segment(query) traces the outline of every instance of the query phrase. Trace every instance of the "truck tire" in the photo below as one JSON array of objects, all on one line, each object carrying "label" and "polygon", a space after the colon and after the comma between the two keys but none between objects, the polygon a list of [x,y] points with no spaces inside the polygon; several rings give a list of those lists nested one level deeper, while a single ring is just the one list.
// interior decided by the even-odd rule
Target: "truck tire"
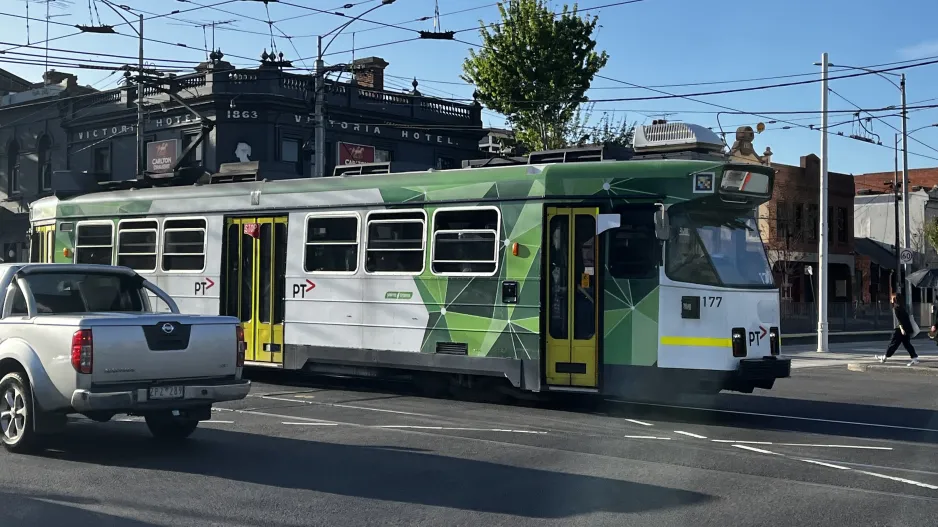
[{"label": "truck tire", "polygon": [[39,439],[33,428],[32,417],[33,404],[30,386],[25,374],[18,372],[10,372],[0,380],[0,440],[6,450],[16,453],[24,453],[36,450],[39,443]]},{"label": "truck tire", "polygon": [[170,410],[145,414],[146,423],[151,433],[155,438],[163,440],[182,440],[188,438],[197,428],[199,421],[183,417],[174,416]]}]

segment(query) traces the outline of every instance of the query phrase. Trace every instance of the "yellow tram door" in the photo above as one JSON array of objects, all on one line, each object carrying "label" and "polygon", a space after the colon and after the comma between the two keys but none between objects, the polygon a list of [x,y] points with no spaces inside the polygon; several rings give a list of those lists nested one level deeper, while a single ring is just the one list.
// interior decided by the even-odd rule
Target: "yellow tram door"
[{"label": "yellow tram door", "polygon": [[283,367],[285,278],[287,247],[287,217],[261,217],[256,218],[229,218],[226,224],[226,283],[224,313],[241,319],[247,346],[245,360],[257,366]]},{"label": "yellow tram door", "polygon": [[599,252],[597,230],[598,208],[562,208],[548,207],[546,237],[546,296],[548,307],[546,334],[546,378],[548,386],[594,388],[598,387],[599,344],[598,279]]},{"label": "yellow tram door", "polygon": [[37,263],[54,263],[55,253],[55,224],[36,226],[31,240],[30,255],[30,261]]}]

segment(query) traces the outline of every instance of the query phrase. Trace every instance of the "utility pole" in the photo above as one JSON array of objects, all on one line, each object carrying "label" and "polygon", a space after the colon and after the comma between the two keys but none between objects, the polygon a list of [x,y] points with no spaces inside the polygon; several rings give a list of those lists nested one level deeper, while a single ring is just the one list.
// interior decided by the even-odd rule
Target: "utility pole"
[{"label": "utility pole", "polygon": [[900,194],[899,189],[899,181],[898,144],[901,136],[897,132],[894,136],[894,180],[893,184],[895,239],[895,256],[896,260],[895,279],[892,291],[897,292],[901,291],[902,280],[900,275],[902,267],[900,256],[901,246],[899,220],[900,222],[899,209]]},{"label": "utility pole", "polygon": [[818,333],[817,352],[822,353],[828,351],[828,304],[828,220],[828,94],[828,55],[826,52],[822,54],[821,67],[821,103],[822,107],[821,120],[821,150],[819,218],[818,281],[818,293],[817,297],[818,307]]},{"label": "utility pole", "polygon": [[[904,238],[905,248],[911,250],[910,220],[909,213],[909,197],[908,193],[909,181],[908,152],[907,143],[908,143],[907,120],[906,85],[905,76],[903,73],[900,78],[900,84],[902,111],[902,122],[901,126],[903,139],[903,176],[902,189],[903,211],[904,218],[903,220],[905,232]],[[903,271],[902,282],[904,284],[906,309],[910,314],[912,311],[911,285],[906,282],[905,278],[909,273],[909,264],[905,264]]]},{"label": "utility pole", "polygon": [[143,14],[138,14],[138,27],[139,45],[138,58],[137,97],[136,152],[137,176],[143,176],[145,171],[144,118],[143,96],[144,86],[143,80],[144,70],[144,57],[143,22]]},{"label": "utility pole", "polygon": [[315,150],[314,154],[315,172],[315,177],[325,177],[324,168],[325,130],[323,110],[324,86],[324,62],[322,58],[322,36],[318,36],[317,59],[315,65],[314,100]]}]

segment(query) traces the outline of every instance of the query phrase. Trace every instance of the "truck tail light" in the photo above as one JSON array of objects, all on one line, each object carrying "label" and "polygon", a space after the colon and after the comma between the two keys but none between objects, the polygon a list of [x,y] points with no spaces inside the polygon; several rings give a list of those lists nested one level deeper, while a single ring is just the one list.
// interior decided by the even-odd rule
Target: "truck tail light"
[{"label": "truck tail light", "polygon": [[771,327],[769,331],[769,337],[770,351],[771,355],[776,356],[780,354],[780,342],[779,327]]},{"label": "truck tail light", "polygon": [[71,363],[76,372],[83,374],[91,374],[93,371],[93,338],[91,329],[82,329],[75,332],[72,339],[71,354]]},{"label": "truck tail light", "polygon": [[244,332],[243,327],[239,324],[236,328],[237,351],[236,352],[236,367],[243,367],[245,360],[246,344],[244,336]]},{"label": "truck tail light", "polygon": [[732,328],[732,349],[733,357],[739,358],[739,357],[747,357],[747,347],[745,338],[747,333],[745,328]]}]

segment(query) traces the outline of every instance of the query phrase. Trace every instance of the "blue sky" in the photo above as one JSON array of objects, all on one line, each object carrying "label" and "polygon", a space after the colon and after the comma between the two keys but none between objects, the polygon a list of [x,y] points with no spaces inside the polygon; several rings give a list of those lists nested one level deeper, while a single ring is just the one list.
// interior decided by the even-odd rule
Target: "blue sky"
[{"label": "blue sky", "polygon": [[[722,81],[736,81],[702,86],[672,86],[655,88],[675,95],[818,78],[814,76],[743,82],[747,79],[818,72],[814,64],[826,50],[834,64],[865,66],[938,56],[938,37],[932,27],[938,16],[938,3],[931,0],[905,0],[898,2],[839,0],[764,2],[677,0],[644,0],[588,11],[600,17],[599,44],[611,57],[601,75],[642,86],[653,86]],[[378,4],[379,0],[345,0],[355,6],[342,9],[340,0],[286,0],[296,6],[241,0],[218,5],[216,9],[201,8],[224,0],[120,0],[126,6],[155,13],[195,9],[175,17],[202,23],[236,20],[215,30],[215,43],[235,65],[252,66],[250,59],[271,48],[266,14],[274,21],[275,46],[289,59],[315,56],[316,34],[329,32],[346,21],[339,16],[311,12],[298,5],[355,15]],[[415,76],[424,94],[469,99],[473,90],[458,78],[468,46],[459,42],[417,41],[381,45],[417,36],[415,32],[357,20],[329,47],[328,63],[349,61],[354,40],[357,57],[376,55],[388,60],[387,87],[407,90]],[[775,118],[719,114],[723,129],[731,133],[738,125],[766,122],[766,131],[755,139],[757,151],[770,145],[778,162],[798,164],[800,156],[820,151],[820,133],[800,126],[821,124],[819,114],[769,115],[774,111],[817,111],[820,106],[820,85],[816,84],[701,97],[697,100]],[[842,137],[830,136],[830,170],[855,174],[893,169],[893,129],[878,119],[870,125],[885,146],[881,147]],[[170,60],[198,62],[205,59],[204,42],[213,43],[210,27],[204,39],[202,29],[164,18],[145,23],[146,37],[189,45],[194,50],[147,41],[144,54],[162,66]],[[717,107],[679,99],[599,102],[595,106],[640,122],[663,116],[717,128]],[[830,109],[880,108],[899,103],[899,91],[880,76],[869,76],[831,81]],[[438,0],[443,31],[476,28],[479,20],[495,21],[499,15],[493,0]],[[433,30],[434,0],[397,0],[364,18],[418,30]],[[125,35],[81,35],[55,40],[50,47],[66,50],[136,56],[135,34],[125,25],[117,29]],[[53,22],[69,24],[97,23],[98,14],[105,25],[123,21],[101,2],[92,3],[90,15],[88,0],[71,0],[70,6],[52,8]],[[938,96],[938,66],[934,65],[906,69],[909,105]],[[911,168],[938,166],[938,127],[916,131],[909,145]],[[43,49],[19,48],[0,56],[0,67],[38,82],[43,70],[41,59],[11,52],[42,55]],[[597,78],[589,94],[592,99],[634,98],[661,94]],[[18,44],[27,43],[26,20],[1,16],[2,41]],[[115,86],[119,76],[95,70],[78,70],[80,83],[106,88]],[[938,108],[910,112],[909,130],[938,123]],[[27,3],[23,0],[4,0],[0,12],[26,16]],[[29,42],[45,39],[45,22],[29,21]],[[29,17],[44,18],[45,5],[33,0],[29,5]],[[74,28],[50,24],[50,38],[75,32]],[[75,55],[51,50],[52,61],[74,62]],[[580,1],[580,9],[616,3],[612,0]],[[849,122],[833,129],[846,135],[861,132]],[[476,30],[459,33],[466,42],[480,42]],[[486,125],[502,125],[499,115],[485,112]],[[850,120],[851,114],[831,115],[831,124]],[[9,63],[12,58],[38,61],[36,66]],[[128,59],[85,56],[90,59],[123,62]],[[899,117],[889,117],[887,123],[899,128]],[[564,3],[550,2],[558,10]]]}]

